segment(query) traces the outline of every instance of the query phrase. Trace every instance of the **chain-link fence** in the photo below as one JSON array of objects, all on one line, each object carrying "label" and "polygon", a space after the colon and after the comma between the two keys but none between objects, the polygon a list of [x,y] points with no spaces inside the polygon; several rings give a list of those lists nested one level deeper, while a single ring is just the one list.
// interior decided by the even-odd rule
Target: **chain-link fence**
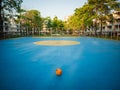
[{"label": "chain-link fence", "polygon": [[50,31],[44,32],[43,33],[43,29],[42,31],[40,27],[36,27],[30,28],[32,27],[25,26],[13,25],[15,26],[11,25],[3,24],[5,25],[0,25],[0,39],[12,38],[17,37],[31,36],[39,36],[46,35],[50,35]]},{"label": "chain-link fence", "polygon": [[[69,32],[71,31],[67,32],[68,31],[64,30],[57,32],[57,34],[53,32],[55,30],[50,29],[46,30],[46,31],[41,29],[41,27],[33,27],[33,28],[26,26],[21,26],[21,27],[18,25],[11,26],[7,24],[3,24],[5,25],[0,25],[0,39],[12,38],[17,37],[33,36],[72,36],[70,35],[75,36],[73,35],[77,36],[76,35],[82,36],[84,34],[87,36],[95,36],[95,37],[97,36],[99,37],[100,35],[98,31],[96,31],[96,36],[95,33],[90,31],[83,32],[77,31]],[[120,39],[120,26],[116,26],[118,27],[114,30],[103,30],[102,35],[102,37],[114,39]]]}]

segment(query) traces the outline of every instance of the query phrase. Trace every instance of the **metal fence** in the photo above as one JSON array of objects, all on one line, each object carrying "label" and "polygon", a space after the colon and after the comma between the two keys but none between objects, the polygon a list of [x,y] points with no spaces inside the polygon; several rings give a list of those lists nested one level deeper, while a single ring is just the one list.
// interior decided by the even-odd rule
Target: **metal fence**
[{"label": "metal fence", "polygon": [[0,38],[3,39],[7,38],[18,37],[31,36],[39,36],[46,35],[50,35],[50,31],[46,31],[42,32],[44,31],[39,28],[41,27],[33,27],[33,28],[26,26],[20,26],[22,27],[18,26],[14,26],[4,25],[2,26],[1,24],[0,29]]},{"label": "metal fence", "polygon": [[27,26],[23,26],[19,27],[21,26],[16,26],[0,25],[0,39],[3,39],[17,37],[32,36],[55,36],[53,35],[58,36],[76,35],[80,36],[84,34],[84,35],[89,36],[93,36],[97,37],[95,36],[100,37],[98,36],[104,37],[120,39],[120,31],[119,29],[111,30],[104,30],[102,31],[102,35],[100,35],[100,30],[98,30],[95,32],[94,30],[81,32],[79,29],[76,33],[75,31],[70,33],[66,33],[68,32],[65,30],[60,31],[59,33],[55,33],[52,31],[55,31],[51,29],[51,30],[48,29],[47,31],[41,30],[40,27],[37,27],[31,28]]}]

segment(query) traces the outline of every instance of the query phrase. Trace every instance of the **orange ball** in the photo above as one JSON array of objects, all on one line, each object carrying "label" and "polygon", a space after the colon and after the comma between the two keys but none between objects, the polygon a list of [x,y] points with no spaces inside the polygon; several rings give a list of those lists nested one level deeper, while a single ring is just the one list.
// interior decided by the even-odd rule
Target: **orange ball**
[{"label": "orange ball", "polygon": [[62,70],[59,68],[57,68],[56,71],[56,75],[60,76],[61,74],[62,76]]}]

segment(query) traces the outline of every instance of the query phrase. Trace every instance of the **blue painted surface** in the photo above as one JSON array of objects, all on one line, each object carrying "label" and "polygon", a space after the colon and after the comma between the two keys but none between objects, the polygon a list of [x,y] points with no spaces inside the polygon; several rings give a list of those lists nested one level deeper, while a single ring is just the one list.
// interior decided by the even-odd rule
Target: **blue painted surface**
[{"label": "blue painted surface", "polygon": [[[1,40],[0,43],[0,90],[120,90],[120,42],[118,41],[107,40],[94,38],[34,38],[29,37],[25,38],[13,39],[5,40]],[[39,41],[43,41],[41,40],[70,40],[79,41],[80,43],[79,45],[67,46],[42,46],[33,44],[33,42]],[[56,76],[55,72],[56,68],[60,68],[64,71],[63,72],[62,76]]]}]

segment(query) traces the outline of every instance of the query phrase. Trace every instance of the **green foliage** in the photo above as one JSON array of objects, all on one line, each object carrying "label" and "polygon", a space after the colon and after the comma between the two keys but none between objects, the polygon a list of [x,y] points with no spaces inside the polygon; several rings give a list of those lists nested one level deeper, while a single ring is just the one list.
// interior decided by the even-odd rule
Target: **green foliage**
[{"label": "green foliage", "polygon": [[58,26],[58,17],[56,15],[53,19],[53,27],[55,30]]},{"label": "green foliage", "polygon": [[[1,0],[0,3],[0,19],[3,20],[5,18],[9,18],[13,15],[10,13],[19,12],[21,8],[21,6],[22,0]],[[4,13],[4,18],[3,16]]]},{"label": "green foliage", "polygon": [[5,21],[9,21],[10,18],[13,18],[14,20],[15,15],[12,14],[18,12],[19,12],[21,8],[21,6],[22,0],[0,0],[0,26],[2,26],[0,29],[0,33],[0,37],[3,37],[3,34],[1,32],[3,32],[3,23]]},{"label": "green foliage", "polygon": [[52,21],[50,17],[48,17],[44,20],[47,20],[47,28],[50,28],[48,29],[52,28]]},{"label": "green foliage", "polygon": [[87,26],[90,26],[93,18],[95,16],[92,16],[96,14],[91,10],[93,10],[93,6],[86,4],[82,7],[78,8],[75,9],[75,13],[69,18],[66,24],[68,25],[66,25],[68,29],[69,28],[73,30],[85,30]]},{"label": "green foliage", "polygon": [[1,8],[2,10],[5,9],[9,11],[12,11],[14,9],[18,11],[19,11],[19,10],[21,7],[22,0],[1,0],[2,2],[1,1],[2,5]]},{"label": "green foliage", "polygon": [[53,29],[58,29],[56,30],[61,29],[64,27],[64,24],[62,20],[59,20],[57,16],[56,15],[53,19],[52,24]]},{"label": "green foliage", "polygon": [[35,10],[30,10],[28,11],[27,11],[23,14],[21,15],[22,23],[23,21],[22,25],[24,25],[34,27],[42,27],[42,18],[39,11]]},{"label": "green foliage", "polygon": [[102,23],[105,19],[106,21],[106,15],[112,14],[111,13],[111,11],[118,10],[120,10],[120,2],[117,1],[119,0],[88,0],[88,2],[81,7],[80,8],[76,8],[74,14],[70,17],[69,18],[66,22],[65,24],[65,28],[69,28],[73,30],[86,30],[87,27],[91,27],[93,23],[93,21],[91,20],[96,19],[102,22],[99,23]]},{"label": "green foliage", "polygon": [[120,1],[118,0],[107,0],[108,2],[108,4],[111,10],[115,10],[120,11]]}]

